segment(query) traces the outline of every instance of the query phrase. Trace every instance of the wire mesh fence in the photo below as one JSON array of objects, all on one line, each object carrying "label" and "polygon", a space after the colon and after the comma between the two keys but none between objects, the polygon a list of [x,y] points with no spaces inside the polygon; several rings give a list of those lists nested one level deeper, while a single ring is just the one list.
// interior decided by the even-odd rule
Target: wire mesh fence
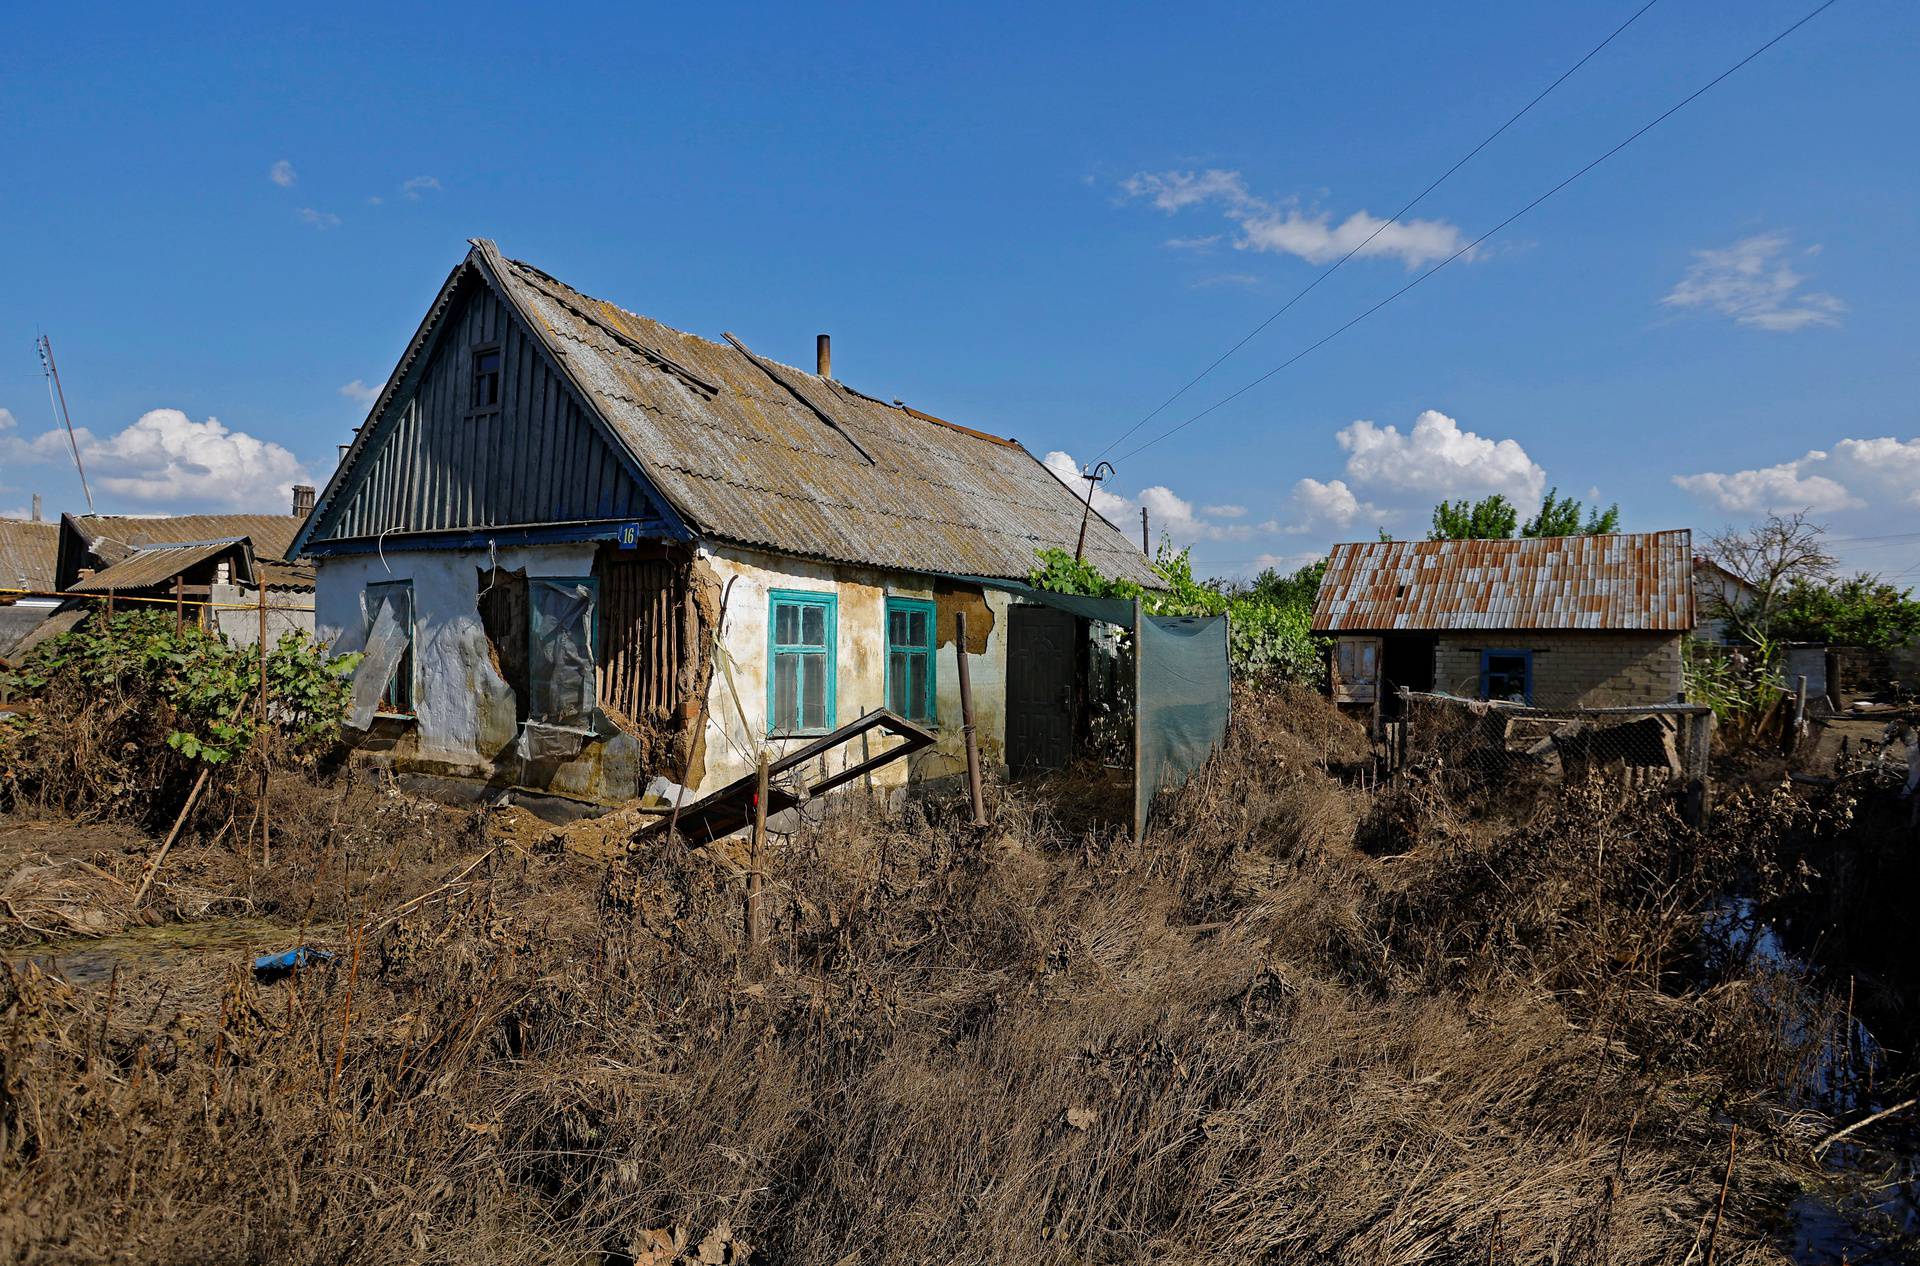
[{"label": "wire mesh fence", "polygon": [[1402,690],[1398,717],[1383,726],[1386,750],[1381,761],[1391,771],[1418,769],[1451,782],[1486,786],[1530,777],[1571,784],[1601,780],[1625,789],[1670,788],[1684,794],[1690,816],[1704,816],[1710,795],[1709,755],[1713,722],[1712,709],[1700,704],[1664,704],[1624,707],[1552,708]]}]

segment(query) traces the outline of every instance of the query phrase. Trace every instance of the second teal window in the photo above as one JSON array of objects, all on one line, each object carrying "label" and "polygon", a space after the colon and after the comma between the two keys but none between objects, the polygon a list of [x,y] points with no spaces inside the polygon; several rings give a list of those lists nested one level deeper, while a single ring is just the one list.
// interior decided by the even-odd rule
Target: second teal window
[{"label": "second teal window", "polygon": [[887,645],[886,696],[888,709],[907,719],[932,724],[937,718],[935,606],[931,601],[891,597],[887,603]]},{"label": "second teal window", "polygon": [[769,625],[771,661],[769,680],[769,732],[774,735],[824,733],[831,729],[835,712],[836,641],[837,603],[834,594],[803,591],[775,590],[770,593]]}]

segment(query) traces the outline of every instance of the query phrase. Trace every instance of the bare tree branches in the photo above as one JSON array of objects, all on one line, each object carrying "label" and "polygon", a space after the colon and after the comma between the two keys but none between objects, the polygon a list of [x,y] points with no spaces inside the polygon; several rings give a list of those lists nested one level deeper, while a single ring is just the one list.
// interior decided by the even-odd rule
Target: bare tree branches
[{"label": "bare tree branches", "polygon": [[1710,537],[1705,555],[1747,587],[1743,592],[1714,591],[1706,596],[1707,615],[1726,620],[1734,630],[1754,641],[1765,637],[1785,593],[1795,581],[1816,581],[1830,577],[1839,562],[1825,546],[1825,526],[1810,521],[1804,510],[1786,516],[1770,513],[1764,521],[1742,530],[1730,526]]}]

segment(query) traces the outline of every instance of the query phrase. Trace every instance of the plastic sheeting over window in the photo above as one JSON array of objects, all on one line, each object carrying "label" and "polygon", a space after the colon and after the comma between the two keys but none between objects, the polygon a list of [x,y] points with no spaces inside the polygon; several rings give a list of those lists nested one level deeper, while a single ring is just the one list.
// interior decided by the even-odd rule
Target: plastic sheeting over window
[{"label": "plastic sheeting over window", "polygon": [[1224,617],[1178,617],[1142,616],[1136,629],[1137,680],[1135,730],[1136,764],[1134,820],[1136,838],[1143,834],[1155,795],[1178,786],[1204,765],[1226,736],[1230,706],[1230,674],[1228,656],[1228,620]]},{"label": "plastic sheeting over window", "polygon": [[369,627],[363,659],[353,675],[348,723],[354,729],[367,730],[377,713],[411,710],[411,681],[400,680],[411,647],[413,626],[412,591],[409,583],[385,583],[368,586],[364,596]]},{"label": "plastic sheeting over window", "polygon": [[530,578],[528,582],[529,621],[529,714],[519,739],[523,759],[571,758],[593,734],[596,694],[594,639],[597,587],[591,579]]}]

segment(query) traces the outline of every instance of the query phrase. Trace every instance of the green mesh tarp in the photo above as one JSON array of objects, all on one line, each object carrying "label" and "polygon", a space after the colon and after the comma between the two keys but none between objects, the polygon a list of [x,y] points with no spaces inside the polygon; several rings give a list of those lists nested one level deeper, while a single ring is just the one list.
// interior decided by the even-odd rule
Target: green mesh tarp
[{"label": "green mesh tarp", "polygon": [[1136,839],[1144,834],[1155,795],[1179,786],[1207,761],[1226,736],[1229,714],[1228,618],[1142,616],[1136,629],[1137,683],[1135,706],[1135,786],[1134,823]]},{"label": "green mesh tarp", "polygon": [[947,578],[998,589],[1084,618],[1135,630],[1136,686],[1134,725],[1135,771],[1133,822],[1136,839],[1144,834],[1153,800],[1161,791],[1175,789],[1206,762],[1225,737],[1230,711],[1229,622],[1227,617],[1145,616],[1134,601],[1077,596],[1039,590],[1021,582],[986,577],[958,575]]}]

